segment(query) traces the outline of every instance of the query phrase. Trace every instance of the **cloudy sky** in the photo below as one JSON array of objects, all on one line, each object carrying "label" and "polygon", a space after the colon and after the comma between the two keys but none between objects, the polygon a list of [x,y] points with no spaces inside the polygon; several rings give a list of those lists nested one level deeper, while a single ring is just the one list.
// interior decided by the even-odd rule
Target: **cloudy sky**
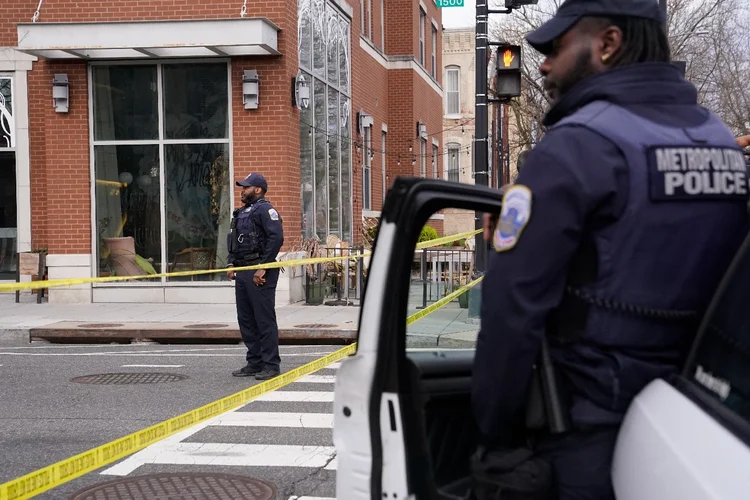
[{"label": "cloudy sky", "polygon": [[[475,24],[476,4],[476,0],[464,0],[464,7],[448,7],[442,8],[442,21],[443,27],[447,29],[454,28],[460,28],[473,27]],[[493,6],[497,2],[490,2]]]}]

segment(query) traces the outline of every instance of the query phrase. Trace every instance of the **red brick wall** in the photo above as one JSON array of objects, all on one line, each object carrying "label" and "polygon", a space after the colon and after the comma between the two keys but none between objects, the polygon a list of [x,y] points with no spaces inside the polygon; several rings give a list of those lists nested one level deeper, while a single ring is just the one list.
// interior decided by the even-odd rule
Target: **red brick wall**
[{"label": "red brick wall", "polygon": [[[388,120],[388,112],[390,105],[389,95],[387,83],[388,79],[388,70],[360,47],[360,36],[357,34],[352,37],[352,66],[354,70],[352,76],[352,140],[359,144],[363,144],[365,136],[357,133],[356,113],[361,110],[368,114],[373,116],[372,137],[371,147],[374,151],[374,156],[371,162],[372,169],[371,174],[372,185],[371,210],[381,210],[382,204],[382,172],[381,145],[382,123],[388,125],[390,131],[391,125]],[[360,219],[363,205],[362,181],[363,177],[363,148],[358,149],[354,146],[352,150],[354,216],[355,226]],[[386,144],[387,150],[390,150],[390,145]],[[387,139],[390,143],[390,133]]]},{"label": "red brick wall", "polygon": [[[428,134],[426,152],[428,156],[426,165],[427,167],[427,177],[432,177],[431,157],[432,153],[432,139],[435,138],[440,141],[437,161],[438,177],[442,179],[442,157],[441,153],[443,148],[442,132],[443,122],[443,111],[442,106],[437,104],[442,104],[441,98],[429,84],[419,75],[412,71],[413,87],[413,111],[415,118],[414,130],[416,135],[416,121],[420,121],[426,124]],[[417,176],[420,170],[417,168]]]},{"label": "red brick wall", "polygon": [[[29,75],[32,206],[32,243],[34,247],[48,246],[51,253],[90,253],[92,236],[91,216],[87,65],[83,62],[52,62],[38,61]],[[278,208],[285,221],[286,250],[298,246],[301,238],[301,226],[298,112],[291,104],[290,90],[291,78],[297,74],[297,2],[283,0],[248,2],[247,17],[264,16],[280,27],[278,46],[284,56],[236,58],[232,62],[232,101],[234,168],[236,180],[253,171],[262,172],[269,181],[268,199]],[[427,171],[431,174],[432,135],[442,128],[442,100],[413,70],[387,70],[360,47],[360,16],[358,0],[346,0],[354,10],[351,28],[352,86],[352,141],[359,142],[364,138],[356,133],[355,113],[361,109],[374,116],[372,143],[375,153],[372,163],[372,210],[380,210],[383,190],[382,179],[381,134],[383,122],[388,125],[387,148],[387,184],[392,183],[396,175],[419,175],[419,157],[412,167],[408,145],[412,143],[414,156],[420,155],[415,126],[418,119],[428,124]],[[56,0],[42,5],[39,22],[200,19],[239,17],[241,3],[236,0],[201,0],[189,3],[175,0],[142,0],[125,4],[88,1]],[[385,53],[416,56],[418,43],[418,0],[385,3]],[[4,18],[0,21],[0,45],[13,46],[17,44],[17,24],[30,22],[38,0],[7,0],[3,5]],[[355,241],[359,241],[362,209],[362,150],[352,147],[353,226]],[[51,80],[54,72],[66,72],[70,80],[70,109],[68,113],[56,113],[52,107]],[[244,69],[257,69],[260,79],[259,110],[245,110],[242,103],[241,80]],[[426,58],[428,71],[431,49],[430,17],[441,23],[441,12],[429,1],[425,28]],[[382,50],[380,32],[380,0],[372,0],[372,43]],[[239,189],[235,187],[235,201],[239,204]],[[442,154],[443,139],[438,135]],[[442,156],[438,166],[442,172]]]},{"label": "red brick wall", "polygon": [[392,55],[416,55],[415,44],[416,29],[417,23],[418,1],[397,0],[395,1],[386,1],[385,6],[386,28],[386,53]]},{"label": "red brick wall", "polygon": [[[48,246],[50,253],[91,253],[91,217],[87,66],[82,62],[52,62],[38,61],[29,75],[29,95],[32,207],[32,244],[35,248]],[[298,112],[290,103],[290,80],[297,72],[297,7],[295,2],[275,0],[248,3],[247,17],[266,16],[281,28],[278,38],[278,47],[283,57],[249,58],[234,59],[232,63],[233,140],[235,177],[241,180],[250,170],[266,174],[269,184],[269,200],[275,204],[285,221],[286,248],[300,244],[299,163]],[[239,17],[241,4],[235,0],[206,0],[191,3],[169,0],[145,0],[126,4],[57,0],[42,5],[39,22],[154,20]],[[3,6],[5,17],[0,23],[0,45],[16,46],[17,42],[16,22],[30,22],[38,1],[11,0]],[[242,102],[241,85],[243,69],[257,69],[260,79],[260,105],[258,110],[245,110]],[[51,80],[55,72],[66,72],[69,78],[70,108],[68,113],[56,113],[52,107]],[[235,201],[239,204],[239,188],[235,189]]]}]

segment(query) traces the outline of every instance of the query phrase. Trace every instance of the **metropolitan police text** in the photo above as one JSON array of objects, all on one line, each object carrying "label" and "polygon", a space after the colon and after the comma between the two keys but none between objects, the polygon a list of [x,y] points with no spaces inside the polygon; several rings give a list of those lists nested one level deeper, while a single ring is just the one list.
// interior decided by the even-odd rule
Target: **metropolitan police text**
[{"label": "metropolitan police text", "polygon": [[674,195],[676,189],[682,188],[686,194],[747,194],[747,171],[743,156],[740,151],[728,149],[691,147],[682,147],[680,148],[656,148],[657,168],[659,172],[665,172],[665,192],[667,196]]}]

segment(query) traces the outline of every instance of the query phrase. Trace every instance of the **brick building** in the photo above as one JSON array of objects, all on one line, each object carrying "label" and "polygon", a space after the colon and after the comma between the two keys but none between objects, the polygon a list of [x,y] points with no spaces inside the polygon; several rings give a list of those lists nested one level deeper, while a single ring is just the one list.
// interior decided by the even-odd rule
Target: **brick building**
[{"label": "brick building", "polygon": [[[282,252],[300,249],[304,238],[337,236],[346,241],[359,242],[362,217],[379,215],[385,187],[398,175],[442,176],[441,11],[432,0],[270,0],[255,2],[228,0],[109,2],[61,0],[33,0],[5,0],[0,25],[0,186],[0,274],[0,279],[12,279],[14,252],[47,249],[50,278],[128,275],[226,266],[226,239],[232,208],[241,202],[233,181],[255,170],[269,179],[268,197],[284,218],[286,242]],[[233,302],[232,284],[221,273],[200,276],[92,284],[51,290],[50,302]]]}]

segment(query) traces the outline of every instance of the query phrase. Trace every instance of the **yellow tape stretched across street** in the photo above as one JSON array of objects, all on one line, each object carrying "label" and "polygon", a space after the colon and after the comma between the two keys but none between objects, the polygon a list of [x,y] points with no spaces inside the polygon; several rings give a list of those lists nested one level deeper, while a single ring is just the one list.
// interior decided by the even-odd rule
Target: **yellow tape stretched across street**
[{"label": "yellow tape stretched across street", "polygon": [[[138,280],[146,280],[167,277],[182,277],[208,274],[225,273],[231,270],[236,272],[250,270],[269,269],[330,262],[346,260],[354,260],[370,256],[372,252],[362,253],[364,254],[330,257],[308,258],[282,261],[248,266],[227,268],[206,270],[186,271],[167,273],[150,274],[134,276],[115,276],[65,279],[0,284],[0,293],[5,293],[26,290],[45,289],[49,288],[94,283],[99,283]],[[467,232],[451,235],[420,243],[415,248],[421,249],[446,243],[469,237],[482,231],[476,230]]]},{"label": "yellow tape stretched across street", "polygon": [[[0,500],[26,500],[132,454],[146,447],[194,425],[243,405],[267,393],[292,383],[304,376],[319,370],[356,352],[356,342],[332,353],[266,381],[188,412],[61,461],[0,485]],[[407,318],[406,324],[409,325],[423,318],[469,290],[484,278],[481,277],[456,290],[439,301]]]}]

